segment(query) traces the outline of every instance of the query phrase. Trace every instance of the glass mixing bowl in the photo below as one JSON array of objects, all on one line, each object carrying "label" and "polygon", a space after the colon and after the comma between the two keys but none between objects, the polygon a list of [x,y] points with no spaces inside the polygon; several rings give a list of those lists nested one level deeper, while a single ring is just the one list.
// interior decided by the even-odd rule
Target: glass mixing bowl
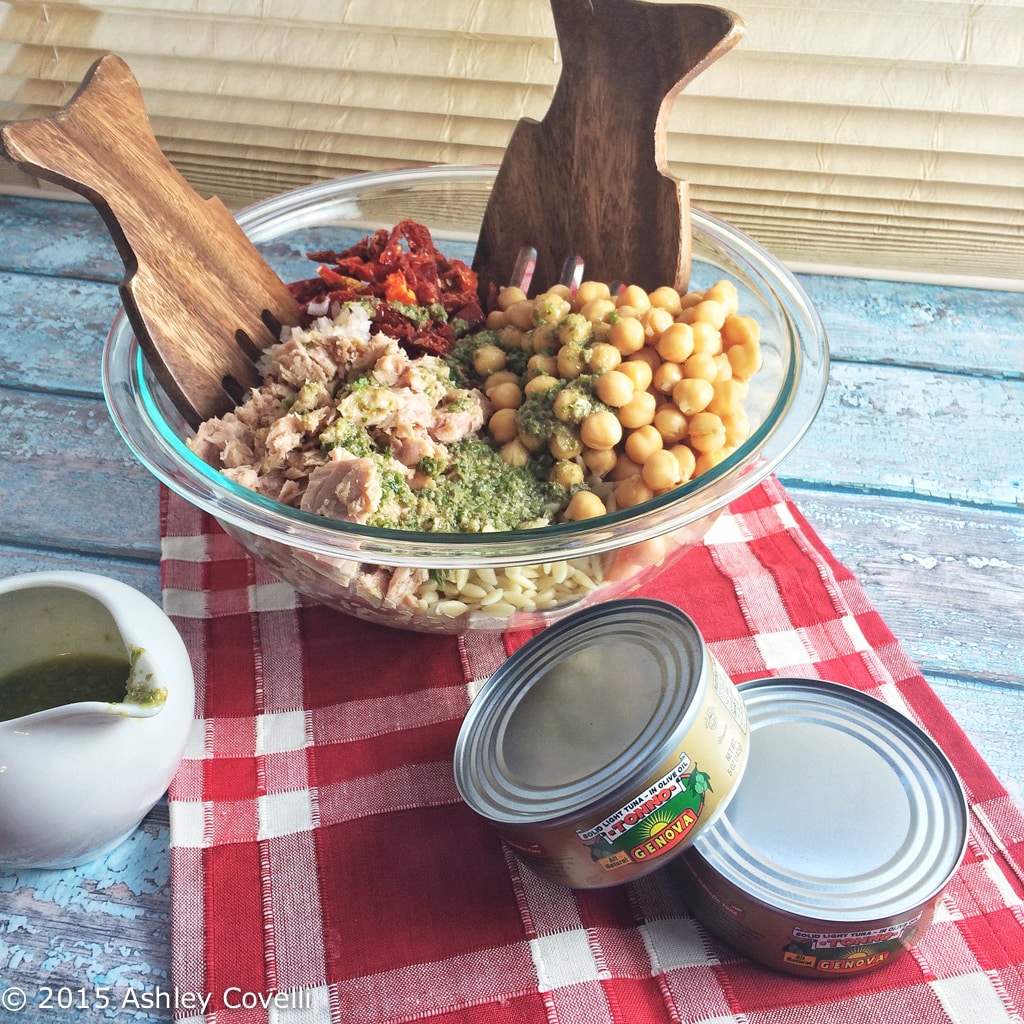
[{"label": "glass mixing bowl", "polygon": [[[526,628],[548,624],[576,608],[629,593],[672,565],[703,536],[721,510],[773,472],[809,428],[823,398],[828,374],[828,344],[817,312],[795,277],[769,253],[735,228],[699,210],[692,210],[692,289],[703,289],[723,277],[734,281],[740,294],[740,311],[759,320],[764,366],[751,380],[745,406],[752,429],[743,445],[712,470],[644,504],[588,520],[507,532],[448,534],[379,529],[313,516],[239,486],[193,455],[185,443],[192,432],[152,375],[122,309],[112,325],[104,352],[103,387],[110,414],[131,451],[162,483],[212,516],[256,559],[301,593],[353,615],[398,628],[440,633]],[[440,252],[469,261],[497,168],[486,166],[435,166],[361,175],[311,185],[253,205],[238,213],[238,222],[283,279],[290,282],[315,276],[307,251],[344,248],[373,231],[411,217],[428,227]]]}]

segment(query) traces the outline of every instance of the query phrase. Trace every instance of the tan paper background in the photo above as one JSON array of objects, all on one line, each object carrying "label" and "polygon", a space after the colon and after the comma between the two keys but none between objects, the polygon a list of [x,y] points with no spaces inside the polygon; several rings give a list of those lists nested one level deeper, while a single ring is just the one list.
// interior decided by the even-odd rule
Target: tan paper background
[{"label": "tan paper background", "polygon": [[[668,153],[672,172],[691,182],[694,203],[735,223],[793,265],[866,269],[890,276],[943,276],[980,283],[1024,279],[1024,0],[861,0],[857,2],[744,0],[731,6],[747,23],[744,40],[682,92],[672,108]],[[497,162],[518,117],[543,117],[560,68],[548,0],[96,0],[92,2],[0,2],[0,120],[45,114],[67,101],[95,58],[108,51],[123,56],[139,79],[157,137],[168,156],[201,194],[217,194],[232,208],[315,180],[412,164]],[[0,161],[0,190],[54,193]]]}]

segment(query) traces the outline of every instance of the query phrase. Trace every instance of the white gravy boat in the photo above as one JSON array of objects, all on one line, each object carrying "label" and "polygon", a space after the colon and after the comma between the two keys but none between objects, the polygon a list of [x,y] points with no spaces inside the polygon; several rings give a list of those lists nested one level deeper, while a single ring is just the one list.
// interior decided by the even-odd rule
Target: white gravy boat
[{"label": "white gravy boat", "polygon": [[70,867],[99,857],[126,839],[164,793],[184,753],[194,713],[194,677],[185,645],[171,621],[153,601],[124,583],[92,573],[59,571],[31,573],[0,580],[0,679],[18,669],[60,655],[112,656],[131,661],[130,698],[122,701],[89,700],[53,707],[0,722],[0,865],[19,867]]}]

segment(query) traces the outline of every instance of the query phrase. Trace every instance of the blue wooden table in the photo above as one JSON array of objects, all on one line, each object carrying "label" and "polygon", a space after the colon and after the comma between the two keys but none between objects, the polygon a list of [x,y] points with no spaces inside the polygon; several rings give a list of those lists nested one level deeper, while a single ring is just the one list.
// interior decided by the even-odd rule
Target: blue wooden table
[{"label": "blue wooden table", "polygon": [[[803,274],[802,281],[818,306],[830,337],[833,360],[830,384],[819,419],[779,475],[800,508],[838,557],[856,573],[878,610],[1012,794],[1024,804],[1024,755],[1019,738],[1024,712],[1024,304],[1023,293]],[[99,363],[106,332],[117,307],[122,265],[96,212],[84,203],[0,197],[0,575],[55,568],[78,568],[115,576],[160,601],[157,485],[117,437],[101,398]],[[130,840],[102,860],[68,871],[0,869],[0,1022],[165,1021],[172,1017],[167,809],[160,803]]]}]

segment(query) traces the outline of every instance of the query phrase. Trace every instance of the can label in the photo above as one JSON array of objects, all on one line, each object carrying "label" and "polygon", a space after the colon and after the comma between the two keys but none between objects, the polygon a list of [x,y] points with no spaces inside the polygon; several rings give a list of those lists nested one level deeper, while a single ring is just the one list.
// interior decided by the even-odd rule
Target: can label
[{"label": "can label", "polygon": [[577,836],[589,848],[591,859],[607,871],[613,871],[630,865],[647,863],[673,850],[686,840],[697,824],[704,808],[705,793],[712,791],[710,775],[702,770],[683,751],[678,762],[644,791],[597,824],[589,828],[576,831]]},{"label": "can label", "polygon": [[783,962],[788,965],[830,975],[852,974],[882,966],[896,953],[912,943],[921,914],[907,920],[894,922],[884,927],[844,932],[811,931],[795,927],[790,935],[790,941],[782,951]]}]

